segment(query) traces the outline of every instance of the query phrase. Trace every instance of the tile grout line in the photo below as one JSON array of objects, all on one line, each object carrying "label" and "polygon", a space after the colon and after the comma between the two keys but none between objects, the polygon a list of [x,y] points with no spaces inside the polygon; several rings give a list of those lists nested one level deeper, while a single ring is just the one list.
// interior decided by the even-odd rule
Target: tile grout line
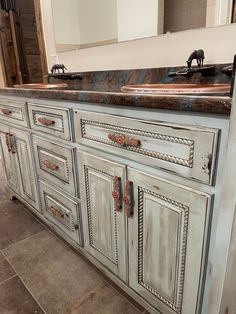
[{"label": "tile grout line", "polygon": [[40,307],[44,314],[46,314],[46,312],[40,303],[34,295],[30,290],[21,277],[14,267],[10,262],[3,252],[2,253],[2,254],[7,261],[15,272],[16,274],[19,278],[26,289],[38,305]]},{"label": "tile grout line", "polygon": [[[0,281],[0,286],[11,279],[19,275],[15,272],[15,275],[12,276],[8,278],[1,282]],[[4,258],[5,258],[5,257],[4,256]]]},{"label": "tile grout line", "polygon": [[67,244],[59,237],[61,236],[54,233],[57,232],[53,230],[53,228],[48,225],[30,209],[19,200],[18,199],[19,204],[18,202],[19,205],[24,211],[25,212],[35,219],[38,223],[44,227],[44,230],[46,230],[55,237],[67,247],[67,246],[71,246],[70,245],[68,242]]},{"label": "tile grout line", "polygon": [[[118,294],[121,298],[126,300],[131,306],[137,310],[140,310],[132,303],[119,291],[113,286],[111,285],[109,281],[104,278],[104,281]],[[142,314],[146,312],[146,309],[143,310],[145,311],[140,312],[142,311],[138,311],[141,313],[139,314]]]},{"label": "tile grout line", "polygon": [[12,244],[9,246],[5,248],[1,249],[0,250],[0,251],[3,255],[4,251],[5,251],[10,248],[14,247],[14,246],[19,244],[38,235],[42,232],[46,230],[42,230],[24,239],[22,239],[22,240]]}]

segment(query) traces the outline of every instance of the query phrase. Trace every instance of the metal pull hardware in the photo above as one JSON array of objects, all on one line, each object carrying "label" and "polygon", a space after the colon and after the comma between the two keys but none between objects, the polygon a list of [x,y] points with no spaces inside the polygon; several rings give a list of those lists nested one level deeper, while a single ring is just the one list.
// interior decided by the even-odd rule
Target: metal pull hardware
[{"label": "metal pull hardware", "polygon": [[55,121],[50,119],[48,119],[44,117],[39,117],[38,120],[38,122],[46,126],[50,126],[55,124]]},{"label": "metal pull hardware", "polygon": [[128,180],[126,180],[125,195],[123,197],[123,201],[126,214],[128,218],[131,218],[133,215],[133,207],[134,203],[133,196],[133,182]]},{"label": "metal pull hardware", "polygon": [[141,141],[137,139],[134,138],[130,138],[129,136],[122,134],[109,133],[111,134],[108,134],[108,139],[109,139],[113,142],[121,146],[130,146],[137,147],[141,146]]},{"label": "metal pull hardware", "polygon": [[16,147],[15,138],[13,134],[7,133],[5,135],[6,139],[6,143],[8,150],[8,152],[12,152],[10,153],[14,154],[16,153]]},{"label": "metal pull hardware", "polygon": [[113,189],[112,196],[114,200],[115,210],[116,212],[121,211],[122,207],[122,195],[121,182],[121,178],[117,176],[115,176],[113,180]]},{"label": "metal pull hardware", "polygon": [[50,212],[53,216],[61,218],[64,218],[64,213],[63,213],[59,210],[55,208],[52,206],[48,208],[49,214]]},{"label": "metal pull hardware", "polygon": [[12,114],[12,111],[8,109],[1,109],[1,111],[4,115],[8,116]]},{"label": "metal pull hardware", "polygon": [[9,138],[12,155],[13,154],[17,153],[16,152],[16,147],[15,136],[13,134],[9,134]]},{"label": "metal pull hardware", "polygon": [[59,166],[47,160],[45,160],[44,159],[43,164],[46,168],[54,171],[59,169]]},{"label": "metal pull hardware", "polygon": [[10,134],[8,133],[5,134],[7,148],[9,153],[10,152],[11,152],[10,138]]}]

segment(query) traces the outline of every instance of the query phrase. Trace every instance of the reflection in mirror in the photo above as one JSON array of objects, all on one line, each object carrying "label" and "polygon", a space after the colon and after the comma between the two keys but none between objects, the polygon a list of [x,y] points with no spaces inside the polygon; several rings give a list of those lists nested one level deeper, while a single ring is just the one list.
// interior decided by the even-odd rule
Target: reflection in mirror
[{"label": "reflection in mirror", "polygon": [[232,16],[232,23],[236,23],[236,0],[233,1]]},{"label": "reflection in mirror", "polygon": [[[173,32],[180,31],[197,28],[202,28],[206,26],[206,22],[207,0],[200,0],[196,1],[192,0],[165,0],[164,13],[164,32],[169,32],[167,31]],[[214,11],[213,5],[211,0],[211,6]]]},{"label": "reflection in mirror", "polygon": [[[91,0],[52,0],[53,19],[55,34],[57,52],[67,51],[81,48],[85,48],[148,37],[156,36],[168,32],[174,32],[198,28],[209,27],[215,25],[215,15],[217,8],[217,0],[116,0],[101,0],[97,1]],[[232,15],[232,22],[235,22],[235,4]]]}]

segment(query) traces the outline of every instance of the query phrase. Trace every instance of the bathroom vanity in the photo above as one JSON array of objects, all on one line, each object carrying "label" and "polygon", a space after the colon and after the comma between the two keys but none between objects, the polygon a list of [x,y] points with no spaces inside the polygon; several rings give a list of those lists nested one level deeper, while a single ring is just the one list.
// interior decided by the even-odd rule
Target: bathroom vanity
[{"label": "bathroom vanity", "polygon": [[8,193],[22,201],[39,217],[50,226],[151,313],[176,314],[214,314],[219,313],[234,212],[233,206],[225,211],[222,202],[224,198],[224,173],[229,135],[230,112],[232,101],[230,97],[204,96],[170,96],[130,95],[119,92],[105,92],[8,89],[1,89],[0,94],[0,133],[2,154],[6,172]]}]

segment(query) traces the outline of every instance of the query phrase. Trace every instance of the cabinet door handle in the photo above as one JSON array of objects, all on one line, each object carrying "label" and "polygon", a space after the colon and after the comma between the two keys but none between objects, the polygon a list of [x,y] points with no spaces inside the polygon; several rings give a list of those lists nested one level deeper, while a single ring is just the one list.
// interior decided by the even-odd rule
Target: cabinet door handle
[{"label": "cabinet door handle", "polygon": [[64,218],[64,213],[63,213],[59,210],[55,208],[52,206],[51,205],[48,209],[49,213],[51,213],[53,216],[61,218]]},{"label": "cabinet door handle", "polygon": [[12,111],[8,109],[1,109],[1,111],[4,115],[8,116],[12,114]]},{"label": "cabinet door handle", "polygon": [[5,135],[7,148],[9,153],[10,151],[11,153],[11,148],[10,137],[10,133],[6,133]]},{"label": "cabinet door handle", "polygon": [[55,121],[50,119],[48,119],[44,117],[39,117],[38,120],[38,122],[46,126],[51,126],[55,124]]},{"label": "cabinet door handle", "polygon": [[113,180],[113,187],[112,196],[114,200],[115,211],[120,212],[122,208],[122,193],[121,182],[121,178],[117,176],[115,176]]},{"label": "cabinet door handle", "polygon": [[44,159],[43,164],[46,168],[54,171],[59,169],[59,166],[47,160],[45,160]]},{"label": "cabinet door handle", "polygon": [[141,145],[141,141],[139,139],[131,138],[128,136],[123,134],[119,134],[111,133],[109,134],[108,135],[108,139],[109,139],[113,142],[121,146],[127,146],[140,147]]},{"label": "cabinet door handle", "polygon": [[17,149],[16,146],[15,136],[13,134],[9,134],[10,147],[11,149],[12,154],[15,154]]},{"label": "cabinet door handle", "polygon": [[125,195],[123,197],[123,201],[126,214],[128,218],[131,218],[133,215],[133,208],[134,204],[133,193],[133,182],[128,180],[126,180],[125,193]]}]

